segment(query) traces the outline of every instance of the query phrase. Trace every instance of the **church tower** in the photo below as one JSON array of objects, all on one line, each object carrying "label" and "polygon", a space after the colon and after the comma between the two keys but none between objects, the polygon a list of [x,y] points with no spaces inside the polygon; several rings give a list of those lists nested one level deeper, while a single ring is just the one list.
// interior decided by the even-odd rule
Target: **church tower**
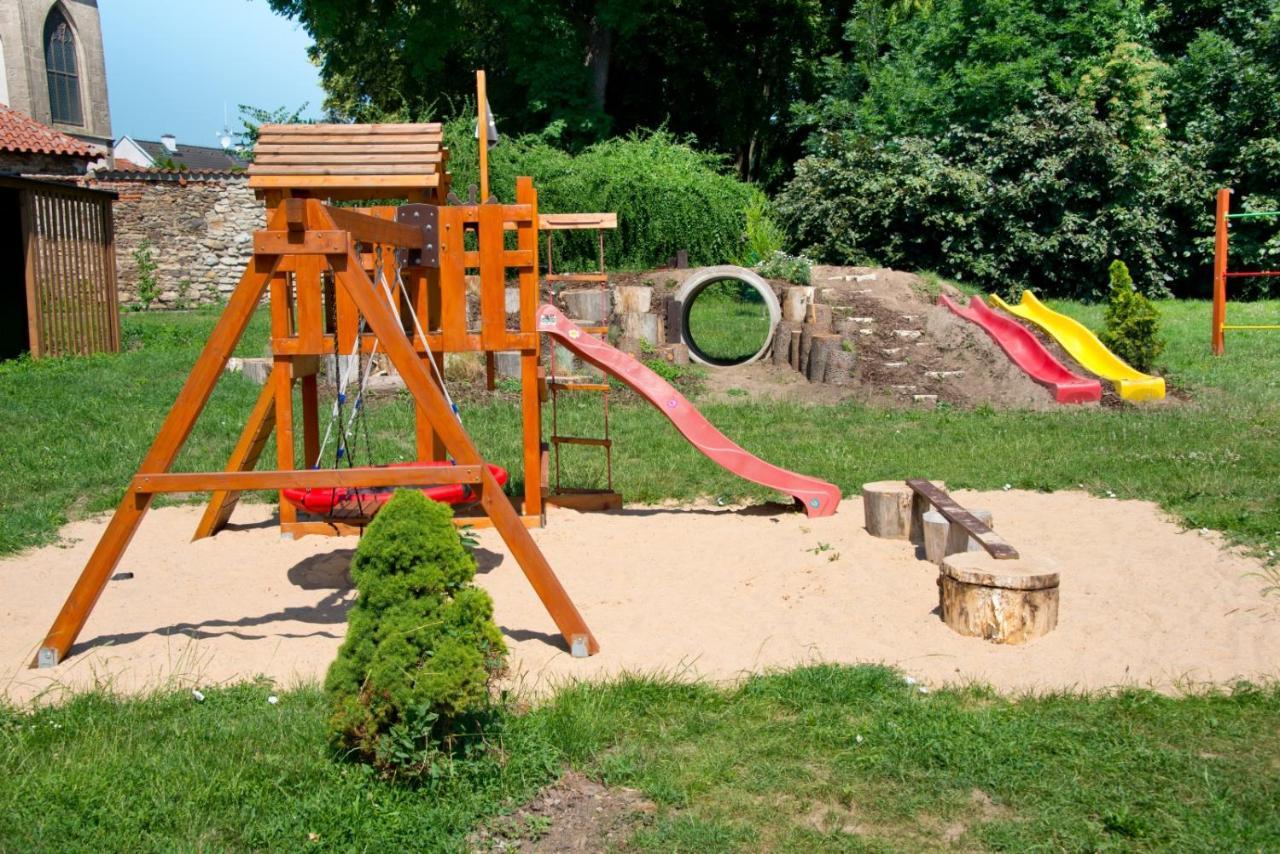
[{"label": "church tower", "polygon": [[0,101],[48,126],[109,150],[112,142],[104,53],[97,0],[3,0],[0,4]]}]

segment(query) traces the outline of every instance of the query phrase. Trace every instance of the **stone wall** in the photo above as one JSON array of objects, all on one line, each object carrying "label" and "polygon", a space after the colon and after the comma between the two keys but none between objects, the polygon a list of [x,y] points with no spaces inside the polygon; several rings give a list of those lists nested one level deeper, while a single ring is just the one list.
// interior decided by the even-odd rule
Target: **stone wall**
[{"label": "stone wall", "polygon": [[252,233],[265,225],[264,209],[242,175],[223,173],[207,176],[175,177],[175,173],[131,173],[115,171],[88,182],[91,187],[117,192],[114,214],[119,297],[121,304],[135,304],[139,298],[138,264],[134,255],[145,241],[149,242],[159,293],[151,308],[182,308],[226,299],[239,281],[252,254]]}]

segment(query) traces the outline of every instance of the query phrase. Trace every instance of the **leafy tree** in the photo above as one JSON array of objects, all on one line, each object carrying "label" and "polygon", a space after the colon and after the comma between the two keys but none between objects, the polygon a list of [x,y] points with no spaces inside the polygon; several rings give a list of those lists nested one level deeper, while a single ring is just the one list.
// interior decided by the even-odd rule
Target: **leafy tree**
[{"label": "leafy tree", "polygon": [[474,91],[473,69],[488,70],[491,105],[505,133],[520,134],[558,125],[561,144],[577,149],[610,135],[663,127],[679,135],[694,134],[706,148],[730,156],[743,177],[768,177],[785,171],[798,145],[798,134],[785,121],[792,100],[812,92],[812,63],[831,49],[840,52],[839,27],[851,0],[766,0],[745,4],[730,0],[457,0],[427,4],[385,0],[269,0],[274,10],[299,21],[316,41],[311,54],[320,67],[329,111],[334,117],[367,120],[446,118],[459,113],[466,97]]}]

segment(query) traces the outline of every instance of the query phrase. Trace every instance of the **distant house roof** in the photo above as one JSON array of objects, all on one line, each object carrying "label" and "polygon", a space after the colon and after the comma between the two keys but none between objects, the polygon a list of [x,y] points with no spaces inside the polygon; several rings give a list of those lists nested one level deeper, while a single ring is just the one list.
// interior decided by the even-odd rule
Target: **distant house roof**
[{"label": "distant house roof", "polygon": [[170,160],[176,165],[193,171],[208,170],[223,172],[246,167],[247,162],[220,148],[205,146],[184,145],[175,142],[176,151],[169,150],[162,141],[149,141],[128,137],[132,142],[152,159],[153,163],[161,163]]},{"label": "distant house roof", "polygon": [[0,103],[0,151],[41,154],[60,155],[89,160],[99,156],[88,144],[76,138],[60,132],[38,122],[28,116]]}]

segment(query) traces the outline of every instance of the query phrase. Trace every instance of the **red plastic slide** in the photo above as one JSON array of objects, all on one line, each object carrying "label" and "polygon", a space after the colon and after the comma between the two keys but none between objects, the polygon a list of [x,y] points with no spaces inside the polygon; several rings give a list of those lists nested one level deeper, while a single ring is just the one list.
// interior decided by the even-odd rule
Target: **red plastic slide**
[{"label": "red plastic slide", "polygon": [[980,297],[974,296],[966,309],[959,306],[943,294],[938,301],[957,315],[983,328],[1015,363],[1034,380],[1053,390],[1056,401],[1060,403],[1098,402],[1101,397],[1101,382],[1076,375],[1063,366],[1040,342],[1036,337],[1020,324],[989,309]]},{"label": "red plastic slide", "polygon": [[604,341],[584,332],[552,305],[544,305],[538,309],[538,331],[556,338],[560,343],[586,361],[621,380],[662,412],[691,444],[710,459],[738,476],[794,497],[811,518],[834,515],[841,496],[838,488],[830,483],[782,469],[764,461],[742,449],[719,431],[673,387],[634,358],[617,350]]}]

